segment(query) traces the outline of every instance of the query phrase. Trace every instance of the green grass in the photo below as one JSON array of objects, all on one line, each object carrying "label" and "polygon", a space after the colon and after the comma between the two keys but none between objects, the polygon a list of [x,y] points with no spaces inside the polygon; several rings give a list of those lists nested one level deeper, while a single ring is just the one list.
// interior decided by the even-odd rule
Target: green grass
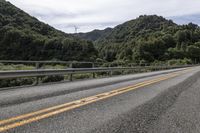
[{"label": "green grass", "polygon": [[14,65],[5,65],[1,63],[0,64],[0,70],[3,71],[16,70],[31,70],[36,68],[33,66],[24,65],[20,64]]}]

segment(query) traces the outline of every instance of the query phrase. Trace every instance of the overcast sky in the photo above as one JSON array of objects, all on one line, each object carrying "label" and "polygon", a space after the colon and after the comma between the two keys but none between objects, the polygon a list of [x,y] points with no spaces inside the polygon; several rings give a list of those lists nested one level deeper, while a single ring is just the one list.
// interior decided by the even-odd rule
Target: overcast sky
[{"label": "overcast sky", "polygon": [[187,23],[191,21],[200,25],[200,0],[8,0],[8,1],[42,21],[51,25],[56,28],[69,33],[74,33],[74,25],[80,28],[77,30],[80,32],[85,32],[90,31],[94,29],[103,29],[107,27],[113,27],[128,20],[134,19],[140,15],[146,14],[148,15],[155,14],[163,16],[172,19],[176,22],[182,24]]}]

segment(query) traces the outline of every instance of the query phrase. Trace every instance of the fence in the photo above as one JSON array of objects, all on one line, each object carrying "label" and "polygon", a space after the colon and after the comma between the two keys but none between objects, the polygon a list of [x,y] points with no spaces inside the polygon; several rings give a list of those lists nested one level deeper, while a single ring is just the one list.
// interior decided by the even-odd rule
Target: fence
[{"label": "fence", "polygon": [[109,72],[111,76],[113,72],[116,71],[134,70],[146,69],[153,70],[162,70],[169,69],[180,68],[189,67],[192,65],[186,65],[182,66],[146,66],[140,67],[142,66],[132,67],[114,67],[96,68],[75,68],[61,69],[55,70],[57,69],[45,69],[27,70],[9,71],[0,71],[0,79],[12,78],[27,77],[36,77],[43,76],[60,75],[70,75],[70,81],[74,80],[73,79],[73,74],[89,73],[93,73],[93,78],[95,78],[95,73],[104,72]]}]

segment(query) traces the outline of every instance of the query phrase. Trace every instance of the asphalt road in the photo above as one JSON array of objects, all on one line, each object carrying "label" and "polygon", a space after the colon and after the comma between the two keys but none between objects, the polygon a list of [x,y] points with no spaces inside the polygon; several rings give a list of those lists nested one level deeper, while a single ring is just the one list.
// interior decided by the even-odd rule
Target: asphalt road
[{"label": "asphalt road", "polygon": [[31,87],[21,88],[10,90],[4,90],[0,91],[0,132],[19,133],[142,133],[146,132],[155,133],[200,133],[200,66],[188,69],[178,69],[132,75],[122,76],[109,78],[97,79],[56,84]]}]

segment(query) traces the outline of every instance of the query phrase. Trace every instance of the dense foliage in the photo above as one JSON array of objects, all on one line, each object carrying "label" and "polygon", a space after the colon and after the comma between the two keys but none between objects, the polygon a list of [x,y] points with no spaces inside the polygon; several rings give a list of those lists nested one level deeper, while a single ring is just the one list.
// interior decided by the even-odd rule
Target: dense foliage
[{"label": "dense foliage", "polygon": [[103,37],[109,34],[110,34],[110,33],[112,29],[113,28],[107,28],[103,30],[94,30],[90,32],[86,33],[80,33],[74,34],[79,37],[87,40],[94,41],[98,40],[98,39]]},{"label": "dense foliage", "polygon": [[32,17],[26,13],[14,6],[10,3],[3,0],[0,0],[0,59],[19,60],[53,60],[51,59],[58,60],[91,60],[91,61],[95,59],[97,53],[94,47],[92,42],[83,40],[68,34],[62,32],[57,30],[52,27],[37,20],[36,18]]},{"label": "dense foliage", "polygon": [[[123,24],[119,25],[112,29],[108,28],[104,30],[97,30],[87,33],[81,33],[73,35],[64,33],[48,25],[41,22],[4,0],[0,0],[0,60],[7,60],[5,59],[14,60],[75,60],[95,61],[93,60],[104,62],[108,61],[111,62],[115,61],[119,62],[140,63],[146,63],[169,62],[169,64],[178,63],[196,63],[200,62],[200,30],[199,26],[191,23],[187,25],[177,25],[170,20],[166,20],[165,18],[154,15],[148,16],[144,15],[134,20],[129,21]],[[96,44],[94,48],[93,42]]]},{"label": "dense foliage", "polygon": [[128,62],[141,63],[151,63],[155,62],[160,61],[164,62],[169,61],[170,64],[176,60],[176,62],[195,63],[200,62],[200,28],[196,25],[191,23],[187,25],[178,25],[174,23],[170,20],[166,20],[165,18],[154,15],[148,16],[144,15],[134,20],[129,21],[114,28],[108,33],[104,34],[99,38],[94,42],[99,52],[99,56],[103,59],[109,61],[113,61],[120,60]]}]

